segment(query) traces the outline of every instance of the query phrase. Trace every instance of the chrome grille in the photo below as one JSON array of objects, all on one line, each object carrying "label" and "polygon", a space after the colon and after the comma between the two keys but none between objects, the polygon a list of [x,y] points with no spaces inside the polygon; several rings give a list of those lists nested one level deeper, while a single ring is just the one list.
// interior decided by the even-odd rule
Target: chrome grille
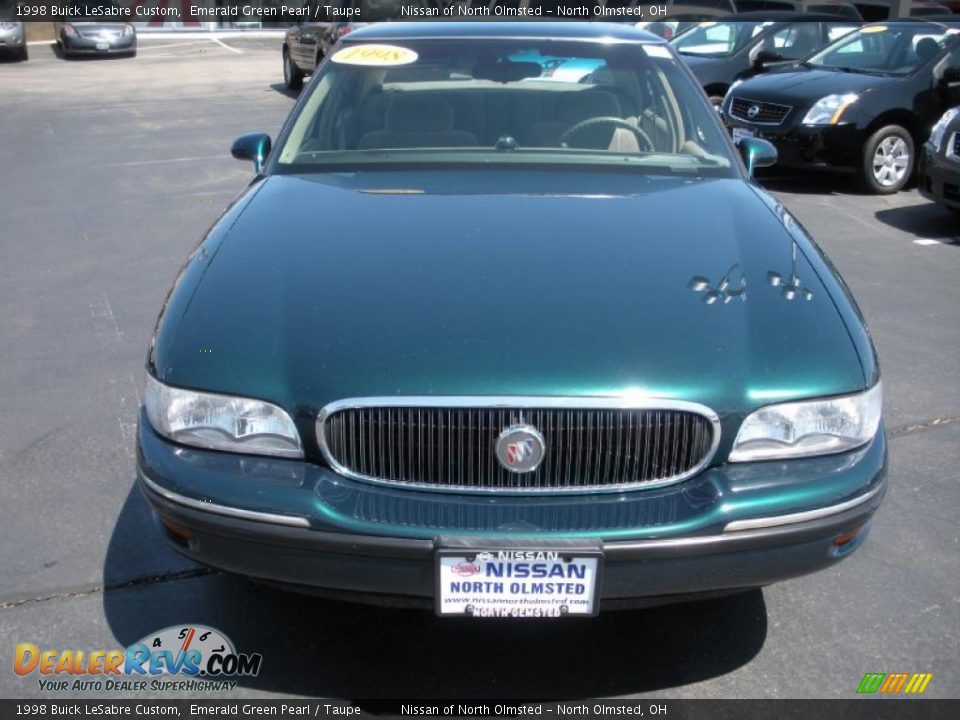
[{"label": "chrome grille", "polygon": [[[339,402],[325,408],[318,420],[318,439],[325,456],[332,467],[348,477],[397,486],[472,492],[585,492],[622,490],[677,482],[701,470],[710,460],[719,440],[719,424],[715,414],[701,405],[676,401],[663,401],[640,407],[624,407],[606,399],[510,398],[509,403],[480,398],[470,401],[459,398],[374,398]],[[533,425],[545,439],[545,456],[535,471],[520,474],[504,469],[495,456],[496,439],[505,428],[521,424]]]},{"label": "chrome grille", "polygon": [[[743,121],[758,124],[781,124],[792,108],[791,106],[756,101],[744,98],[733,98],[729,114],[733,117]],[[752,107],[757,107],[757,112],[752,118],[748,113]]]},{"label": "chrome grille", "polygon": [[952,141],[952,152],[947,154],[956,157],[960,157],[960,132],[953,134]]},{"label": "chrome grille", "polygon": [[99,40],[107,42],[115,40],[123,33],[116,31],[97,28],[85,29],[81,28],[77,30],[82,38]]}]

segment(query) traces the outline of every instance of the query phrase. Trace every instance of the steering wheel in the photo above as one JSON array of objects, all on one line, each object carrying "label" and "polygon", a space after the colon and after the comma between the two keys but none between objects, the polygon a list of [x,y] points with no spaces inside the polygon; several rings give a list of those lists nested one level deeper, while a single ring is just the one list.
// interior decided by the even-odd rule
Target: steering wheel
[{"label": "steering wheel", "polygon": [[641,148],[641,151],[654,152],[655,148],[654,144],[647,133],[638,126],[621,118],[610,116],[601,116],[587,119],[577,123],[562,133],[557,142],[559,147],[565,147],[570,138],[588,128],[600,125],[610,125],[628,130],[633,133],[645,148]]}]

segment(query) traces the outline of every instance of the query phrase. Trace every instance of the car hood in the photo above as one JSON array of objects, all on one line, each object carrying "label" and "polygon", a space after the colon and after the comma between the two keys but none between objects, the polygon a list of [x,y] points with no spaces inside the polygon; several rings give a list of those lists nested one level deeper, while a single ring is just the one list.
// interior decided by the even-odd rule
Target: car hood
[{"label": "car hood", "polygon": [[896,81],[900,78],[849,72],[791,67],[789,69],[762,74],[745,81],[731,92],[734,96],[764,101],[778,102],[797,106],[811,105],[821,98],[831,94],[857,93],[861,94],[876,91]]},{"label": "car hood", "polygon": [[[801,247],[778,216],[773,201],[745,181],[622,174],[437,171],[270,177],[251,190],[242,207],[227,215],[189,261],[165,308],[152,355],[155,373],[172,385],[268,399],[307,419],[328,402],[349,397],[397,395],[616,395],[669,397],[703,402],[721,413],[738,412],[781,399],[845,393],[864,387],[864,372],[847,328],[820,276],[831,272],[811,246]],[[803,291],[791,297],[782,289],[792,278]]]}]

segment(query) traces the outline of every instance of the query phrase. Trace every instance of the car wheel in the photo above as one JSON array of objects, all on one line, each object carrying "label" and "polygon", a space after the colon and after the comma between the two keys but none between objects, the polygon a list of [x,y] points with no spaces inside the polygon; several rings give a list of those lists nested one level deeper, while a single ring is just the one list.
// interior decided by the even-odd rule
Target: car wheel
[{"label": "car wheel", "polygon": [[288,51],[284,50],[283,55],[283,65],[284,83],[287,89],[295,91],[301,89],[303,84],[303,74],[293,61]]},{"label": "car wheel", "polygon": [[890,125],[877,130],[864,144],[862,155],[862,172],[867,189],[876,194],[892,194],[902,189],[912,177],[915,164],[915,155],[913,139],[909,131],[899,125]]},{"label": "car wheel", "polygon": [[28,49],[25,43],[20,49],[16,56],[19,61],[27,61],[29,57]]}]

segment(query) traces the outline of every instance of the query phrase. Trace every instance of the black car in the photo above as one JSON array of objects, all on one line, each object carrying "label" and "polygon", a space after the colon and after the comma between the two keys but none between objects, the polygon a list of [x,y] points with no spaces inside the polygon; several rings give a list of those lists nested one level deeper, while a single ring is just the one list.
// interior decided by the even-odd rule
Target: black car
[{"label": "black car", "polygon": [[848,20],[832,14],[816,14],[797,12],[766,12],[758,11],[727,16],[721,22],[704,22],[673,39],[670,44],[685,60],[715,105],[720,105],[728,89],[736,80],[750,77],[765,70],[802,59],[821,47],[859,27],[861,23]]},{"label": "black car", "polygon": [[924,147],[920,158],[919,175],[919,191],[924,196],[960,215],[960,108],[950,108],[936,123]]},{"label": "black car", "polygon": [[760,136],[776,144],[781,165],[858,171],[870,191],[880,194],[897,192],[910,181],[916,162],[916,150],[929,135],[931,127],[946,109],[960,103],[960,80],[955,69],[960,67],[960,23],[933,23],[921,20],[868,25],[840,39],[800,63],[732,85],[721,110],[735,137]]},{"label": "black car", "polygon": [[305,22],[287,31],[282,48],[284,85],[291,90],[299,90],[302,86],[304,77],[313,73],[331,48],[344,35],[351,31],[354,23],[346,22]]},{"label": "black car", "polygon": [[334,45],[344,36],[367,22],[353,22],[350,18],[358,20],[362,18],[366,21],[384,21],[400,18],[405,8],[437,8],[437,0],[307,0],[302,6],[303,15],[314,20],[299,23],[285,34],[282,51],[284,85],[290,90],[300,90],[305,76],[313,74]]}]

